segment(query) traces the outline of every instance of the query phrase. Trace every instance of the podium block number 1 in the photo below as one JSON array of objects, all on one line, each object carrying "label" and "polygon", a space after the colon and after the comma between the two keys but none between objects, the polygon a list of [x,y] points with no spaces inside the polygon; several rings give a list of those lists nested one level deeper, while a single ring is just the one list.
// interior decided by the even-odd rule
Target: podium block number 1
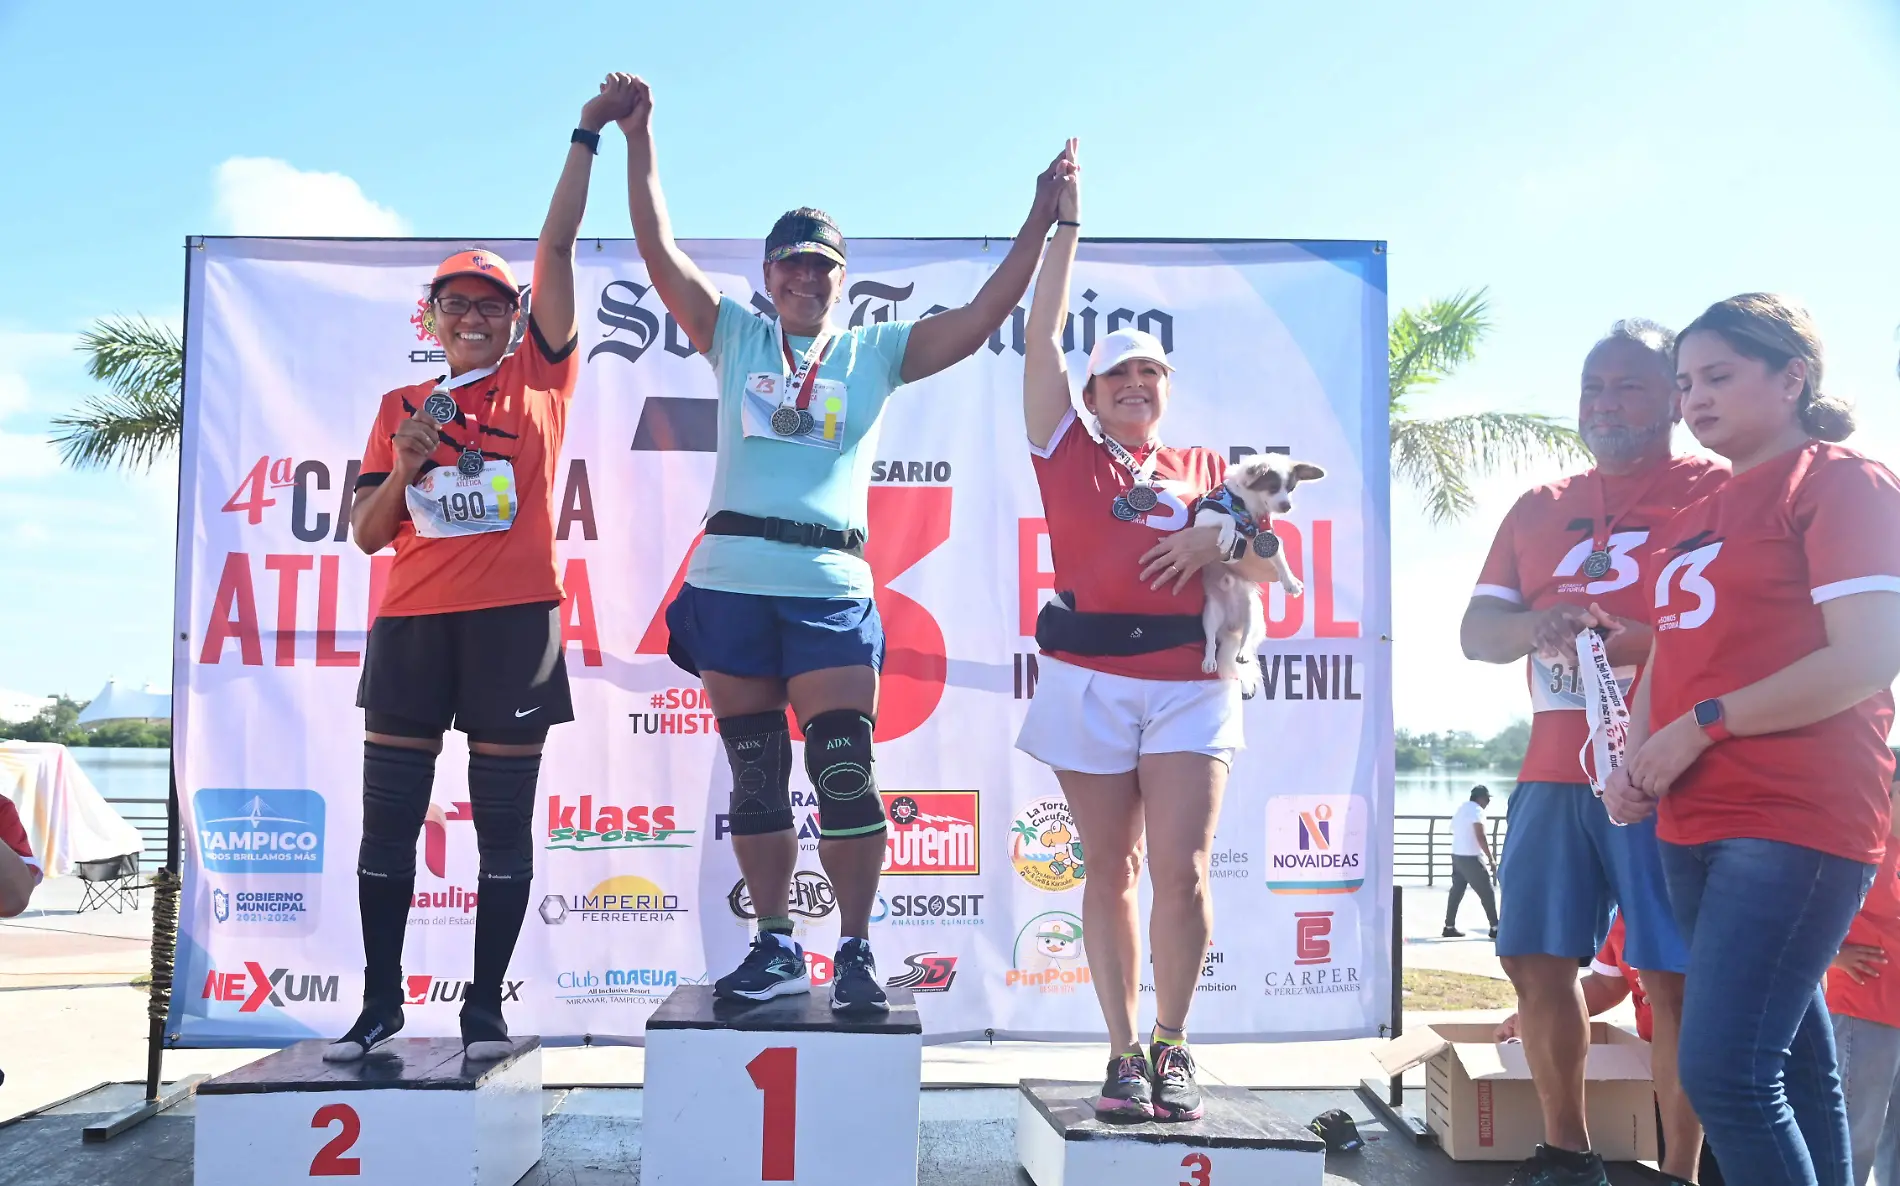
[{"label": "podium block number 1", "polygon": [[772,1047],[762,1051],[745,1065],[749,1077],[763,1095],[763,1128],[760,1177],[763,1182],[793,1181],[796,1177],[796,1143],[797,1047]]},{"label": "podium block number 1", "polygon": [[358,1114],[350,1105],[334,1103],[318,1108],[309,1125],[314,1129],[328,1129],[333,1122],[340,1124],[340,1132],[318,1151],[310,1166],[309,1175],[313,1177],[344,1176],[361,1176],[360,1158],[340,1156],[352,1148],[360,1136],[361,1124]]}]

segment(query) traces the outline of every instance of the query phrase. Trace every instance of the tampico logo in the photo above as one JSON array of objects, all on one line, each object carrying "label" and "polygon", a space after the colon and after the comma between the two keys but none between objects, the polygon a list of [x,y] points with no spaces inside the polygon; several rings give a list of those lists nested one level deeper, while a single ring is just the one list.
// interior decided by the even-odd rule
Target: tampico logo
[{"label": "tampico logo", "polygon": [[957,956],[940,954],[935,952],[924,952],[910,955],[905,958],[906,971],[887,980],[887,987],[908,988],[916,992],[947,992],[955,980]]},{"label": "tampico logo", "polygon": [[1269,798],[1266,815],[1269,861],[1266,880],[1269,891],[1280,894],[1338,894],[1354,892],[1364,884],[1369,807],[1365,798],[1350,794],[1286,795]]},{"label": "tampico logo", "polygon": [[626,849],[683,849],[691,846],[674,838],[694,834],[676,827],[673,805],[621,807],[607,803],[596,810],[593,795],[581,795],[577,802],[564,803],[559,795],[549,795],[546,849],[593,852]]},{"label": "tampico logo", "polygon": [[1086,877],[1082,846],[1066,801],[1060,798],[1042,798],[1029,803],[1016,816],[1010,832],[1010,850],[1012,862],[1019,876],[1032,887],[1049,892],[1061,892],[1079,886]]},{"label": "tampico logo", "polygon": [[192,797],[203,870],[209,873],[247,873],[320,874],[323,870],[325,800],[318,792],[306,789],[257,790],[237,788],[203,788]]},{"label": "tampico logo", "polygon": [[651,880],[633,875],[621,875],[602,881],[586,894],[566,895],[550,894],[543,898],[539,912],[545,924],[560,925],[570,922],[594,923],[675,922],[680,915],[690,913],[677,895],[666,893]]},{"label": "tampico logo", "polygon": [[978,792],[973,790],[882,792],[889,823],[883,871],[885,875],[979,875]]},{"label": "tampico logo", "polygon": [[[836,908],[836,896],[832,886],[823,875],[811,870],[799,870],[794,877],[790,895],[789,911],[792,916],[810,919],[817,919],[829,916]],[[750,920],[757,918],[746,884],[742,877],[730,890],[727,899],[730,911],[735,918]]]},{"label": "tampico logo", "polygon": [[1012,952],[1011,968],[1005,975],[1006,986],[1034,988],[1043,993],[1073,993],[1077,988],[1092,983],[1084,946],[1081,917],[1068,912],[1052,911],[1035,916],[1018,932]]}]

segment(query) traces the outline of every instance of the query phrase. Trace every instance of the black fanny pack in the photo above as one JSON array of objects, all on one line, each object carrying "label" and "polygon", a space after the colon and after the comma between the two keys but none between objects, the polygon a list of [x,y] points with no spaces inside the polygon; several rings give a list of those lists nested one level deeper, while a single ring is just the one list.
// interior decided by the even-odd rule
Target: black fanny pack
[{"label": "black fanny pack", "polygon": [[1178,646],[1205,643],[1205,634],[1200,615],[1169,615],[1086,613],[1074,610],[1074,593],[1060,592],[1057,600],[1045,604],[1037,617],[1035,637],[1039,647],[1048,651],[1097,656],[1130,656],[1168,650]]},{"label": "black fanny pack", "polygon": [[762,518],[722,509],[712,514],[706,523],[706,533],[712,535],[753,537],[800,546],[844,551],[861,557],[867,534],[861,529],[839,530],[815,524],[770,517]]}]

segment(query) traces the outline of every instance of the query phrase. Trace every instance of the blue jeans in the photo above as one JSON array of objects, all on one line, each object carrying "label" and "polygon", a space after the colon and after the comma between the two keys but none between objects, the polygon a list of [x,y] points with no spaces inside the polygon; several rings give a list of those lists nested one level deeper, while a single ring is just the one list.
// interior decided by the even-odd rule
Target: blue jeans
[{"label": "blue jeans", "polygon": [[1867,1186],[1873,1169],[1879,1164],[1881,1184],[1900,1182],[1893,1156],[1893,1143],[1888,1136],[1893,1097],[1900,1092],[1900,1028],[1854,1016],[1835,1014],[1832,1019],[1852,1147],[1852,1169],[1855,1186]]},{"label": "blue jeans", "polygon": [[1670,899],[1689,953],[1679,1053],[1681,1082],[1700,1116],[1729,1186],[1849,1186],[1850,1141],[1831,1023],[1822,988],[1823,979],[1871,882],[1876,868],[1800,846],[1762,839],[1732,839],[1691,846],[1660,844]]}]

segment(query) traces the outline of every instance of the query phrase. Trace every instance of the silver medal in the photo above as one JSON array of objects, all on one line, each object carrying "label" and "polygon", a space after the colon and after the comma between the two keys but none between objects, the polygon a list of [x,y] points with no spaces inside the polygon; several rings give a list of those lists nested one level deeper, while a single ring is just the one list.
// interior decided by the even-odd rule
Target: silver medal
[{"label": "silver medal", "polygon": [[1138,517],[1140,512],[1134,508],[1126,497],[1118,496],[1112,504],[1111,510],[1115,518],[1125,522],[1132,521]]},{"label": "silver medal", "polygon": [[781,405],[771,414],[770,425],[775,434],[782,436],[794,436],[803,431],[801,417],[809,421],[809,414],[789,405]]},{"label": "silver medal", "polygon": [[435,391],[425,401],[422,409],[440,425],[447,425],[455,419],[457,412],[457,405],[455,399],[444,391]]},{"label": "silver medal", "polygon": [[796,409],[798,423],[796,431],[793,435],[803,436],[811,434],[814,429],[816,422],[812,413],[806,409]]},{"label": "silver medal", "polygon": [[1252,547],[1255,554],[1262,558],[1271,558],[1280,552],[1281,543],[1277,536],[1272,531],[1262,531],[1255,536],[1252,542]]},{"label": "silver medal", "polygon": [[1143,484],[1135,484],[1123,496],[1129,506],[1137,512],[1145,513],[1154,509],[1158,503],[1158,497],[1154,488]]},{"label": "silver medal", "polygon": [[1585,560],[1582,567],[1583,575],[1593,580],[1599,579],[1609,573],[1613,564],[1611,553],[1606,550],[1599,549],[1592,552]]},{"label": "silver medal", "polygon": [[481,453],[477,450],[471,448],[464,451],[458,456],[457,466],[458,472],[465,477],[472,478],[478,476],[482,471],[484,462]]}]

